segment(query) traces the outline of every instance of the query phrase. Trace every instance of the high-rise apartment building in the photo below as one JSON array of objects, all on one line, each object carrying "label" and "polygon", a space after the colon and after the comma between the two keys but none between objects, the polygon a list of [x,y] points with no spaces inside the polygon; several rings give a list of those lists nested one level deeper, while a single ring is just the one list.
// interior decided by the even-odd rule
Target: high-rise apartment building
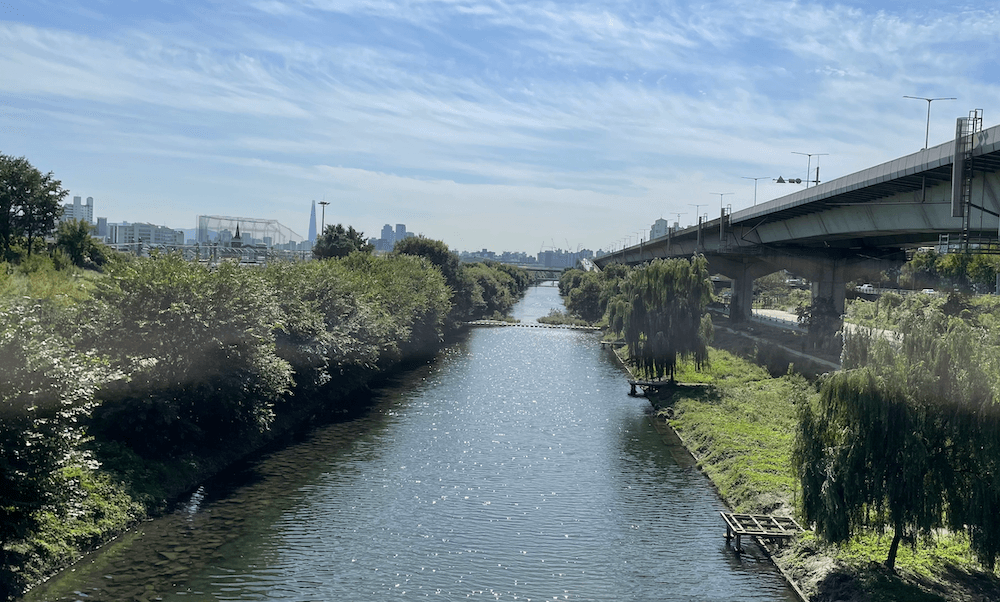
[{"label": "high-rise apartment building", "polygon": [[83,204],[80,196],[73,196],[73,203],[63,204],[63,213],[60,219],[61,221],[78,220],[85,221],[92,224],[94,223],[93,210],[94,197],[87,197],[86,204]]},{"label": "high-rise apartment building", "polygon": [[658,218],[652,225],[650,231],[649,240],[653,240],[667,235],[669,228],[669,222],[662,218]]}]

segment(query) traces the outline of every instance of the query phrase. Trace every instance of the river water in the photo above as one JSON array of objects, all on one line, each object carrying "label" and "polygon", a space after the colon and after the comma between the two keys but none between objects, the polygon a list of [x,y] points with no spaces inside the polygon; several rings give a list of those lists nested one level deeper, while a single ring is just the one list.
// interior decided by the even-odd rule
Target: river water
[{"label": "river water", "polygon": [[[796,599],[769,562],[758,553],[737,557],[723,539],[722,505],[707,478],[661,439],[649,420],[646,400],[628,397],[624,371],[590,332],[526,328],[483,328],[446,349],[433,363],[400,375],[378,392],[374,408],[359,419],[318,428],[295,445],[263,456],[227,479],[205,485],[174,513],[145,524],[30,593],[26,600],[273,600],[306,601],[430,598],[440,600],[658,600],[779,601]],[[533,287],[515,309],[514,316],[527,323],[562,305],[555,286]]]}]

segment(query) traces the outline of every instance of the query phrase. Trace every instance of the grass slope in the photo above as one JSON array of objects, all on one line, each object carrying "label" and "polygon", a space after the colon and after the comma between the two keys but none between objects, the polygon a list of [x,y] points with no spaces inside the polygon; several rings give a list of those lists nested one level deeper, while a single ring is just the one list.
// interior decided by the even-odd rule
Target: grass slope
[{"label": "grass slope", "polygon": [[[791,461],[797,419],[796,405],[817,395],[815,385],[795,374],[771,378],[764,368],[719,349],[710,349],[710,365],[697,372],[691,363],[681,363],[676,387],[666,387],[650,399],[660,416],[669,422],[698,460],[700,468],[713,480],[723,498],[735,512],[794,514],[798,488]],[[974,601],[1000,599],[1000,578],[976,565],[964,537],[947,534],[900,549],[896,574],[885,570],[881,564],[886,558],[891,537],[866,532],[842,547],[825,544],[808,534],[791,546],[775,551],[775,560],[815,602],[831,600]]]}]

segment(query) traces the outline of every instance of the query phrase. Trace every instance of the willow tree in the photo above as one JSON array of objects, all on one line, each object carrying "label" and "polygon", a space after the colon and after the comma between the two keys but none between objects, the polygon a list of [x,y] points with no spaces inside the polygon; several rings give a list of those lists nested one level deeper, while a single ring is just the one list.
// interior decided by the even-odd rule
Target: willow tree
[{"label": "willow tree", "polygon": [[711,297],[712,287],[705,258],[700,255],[689,260],[683,259],[657,260],[645,267],[629,272],[621,286],[622,293],[609,304],[609,322],[612,328],[624,337],[632,363],[645,373],[655,378],[667,377],[674,381],[678,357],[692,357],[699,366],[707,360],[707,347],[711,331],[711,321],[703,318],[703,311]]},{"label": "willow tree", "polygon": [[943,525],[945,504],[944,491],[950,481],[941,430],[936,426],[933,411],[907,397],[903,389],[880,378],[869,369],[834,373],[823,385],[818,408],[800,407],[800,422],[794,458],[802,487],[802,507],[806,520],[815,524],[818,535],[831,542],[845,542],[862,529],[891,530],[893,535],[885,565],[893,568],[901,540],[929,534]]},{"label": "willow tree", "polygon": [[897,326],[901,339],[850,333],[845,343],[844,366],[847,370],[825,378],[817,405],[801,407],[794,461],[803,490],[803,509],[806,520],[816,525],[817,533],[829,541],[840,542],[865,529],[894,533],[885,566],[893,568],[900,543],[931,535],[940,526],[968,533],[972,550],[983,565],[993,567],[1000,552],[1000,411],[994,403],[990,365],[998,347],[987,345],[982,329],[936,310],[924,308],[901,315]]}]

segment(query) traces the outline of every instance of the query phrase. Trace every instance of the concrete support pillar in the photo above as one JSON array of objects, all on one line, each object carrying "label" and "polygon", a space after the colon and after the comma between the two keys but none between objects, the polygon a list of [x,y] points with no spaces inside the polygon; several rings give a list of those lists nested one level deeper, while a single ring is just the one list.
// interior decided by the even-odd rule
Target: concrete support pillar
[{"label": "concrete support pillar", "polygon": [[744,269],[741,275],[732,279],[732,294],[729,309],[729,317],[732,322],[738,322],[749,321],[752,316],[753,284],[755,278],[749,270]]},{"label": "concrete support pillar", "polygon": [[754,258],[745,256],[733,257],[726,257],[719,255],[708,255],[710,271],[723,274],[732,279],[732,295],[730,303],[729,318],[731,322],[740,322],[747,321],[752,317],[753,284],[756,279],[780,269],[767,262]]},{"label": "concrete support pillar", "polygon": [[832,302],[834,311],[840,316],[845,312],[846,296],[846,286],[847,280],[845,267],[842,262],[830,261],[821,263],[819,273],[813,277],[811,289],[813,301],[820,299],[828,299]]}]

